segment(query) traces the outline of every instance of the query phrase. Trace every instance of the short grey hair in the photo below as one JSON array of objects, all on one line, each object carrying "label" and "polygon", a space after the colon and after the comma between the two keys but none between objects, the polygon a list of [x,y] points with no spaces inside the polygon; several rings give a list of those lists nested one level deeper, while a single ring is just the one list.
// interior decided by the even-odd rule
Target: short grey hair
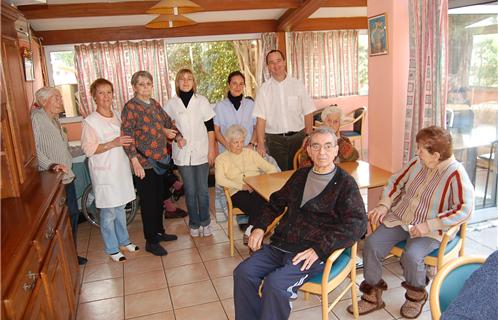
[{"label": "short grey hair", "polygon": [[326,126],[322,126],[315,129],[309,136],[309,144],[307,145],[311,145],[313,138],[315,135],[323,134],[321,135],[330,135],[332,138],[334,146],[338,145],[337,144],[337,138],[336,134],[332,131],[332,129]]},{"label": "short grey hair", "polygon": [[328,116],[333,115],[338,115],[341,122],[342,124],[343,120],[343,115],[342,111],[339,107],[335,106],[329,106],[323,110],[321,114],[321,118],[322,122],[325,122]]},{"label": "short grey hair", "polygon": [[228,127],[224,135],[227,141],[230,142],[237,138],[238,138],[242,137],[244,140],[247,134],[247,130],[242,126],[237,124],[235,124]]},{"label": "short grey hair", "polygon": [[52,87],[43,87],[36,91],[35,96],[35,102],[38,106],[43,107],[43,103],[48,99],[54,95],[58,90],[56,88]]}]

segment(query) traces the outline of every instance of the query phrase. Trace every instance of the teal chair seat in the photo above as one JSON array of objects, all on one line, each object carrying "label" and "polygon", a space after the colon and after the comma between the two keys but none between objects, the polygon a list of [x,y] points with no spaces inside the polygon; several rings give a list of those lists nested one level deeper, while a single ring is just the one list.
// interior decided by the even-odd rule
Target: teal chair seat
[{"label": "teal chair seat", "polygon": [[482,263],[473,263],[471,264],[463,265],[449,272],[449,273],[443,281],[440,289],[439,300],[441,313],[443,313],[449,305],[460,292],[466,280],[470,277],[473,272],[482,266]]},{"label": "teal chair seat", "polygon": [[[457,234],[455,237],[455,238],[448,242],[448,243],[445,249],[445,254],[449,253],[452,250],[457,246],[460,239],[460,236]],[[406,246],[406,240],[404,240],[399,242],[394,246],[403,250],[404,250]],[[438,248],[434,250],[427,256],[436,257],[434,258],[438,257],[439,249],[440,248]]]},{"label": "teal chair seat", "polygon": [[[331,271],[329,275],[328,281],[330,281],[343,271],[351,259],[351,248],[347,248],[333,263]],[[322,280],[322,274],[318,274],[310,279],[308,282],[312,282],[317,284],[321,284]]]}]

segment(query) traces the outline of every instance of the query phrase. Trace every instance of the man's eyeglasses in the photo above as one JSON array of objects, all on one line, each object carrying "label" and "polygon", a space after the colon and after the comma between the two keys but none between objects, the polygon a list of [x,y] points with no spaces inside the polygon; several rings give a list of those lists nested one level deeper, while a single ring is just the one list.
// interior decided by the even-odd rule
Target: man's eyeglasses
[{"label": "man's eyeglasses", "polygon": [[322,145],[318,143],[312,143],[310,146],[311,150],[316,151],[320,151],[323,147],[325,151],[331,151],[335,146],[335,144],[331,143],[326,143],[323,145]]}]

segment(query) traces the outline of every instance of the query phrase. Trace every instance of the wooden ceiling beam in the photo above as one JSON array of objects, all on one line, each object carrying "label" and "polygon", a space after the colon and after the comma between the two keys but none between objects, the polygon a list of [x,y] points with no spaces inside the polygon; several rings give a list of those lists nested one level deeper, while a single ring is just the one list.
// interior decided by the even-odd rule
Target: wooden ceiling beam
[{"label": "wooden ceiling beam", "polygon": [[96,42],[150,39],[198,36],[220,35],[227,34],[240,34],[249,33],[272,32],[276,30],[277,24],[276,20],[251,20],[249,21],[240,21],[200,23],[195,25],[165,29],[148,29],[143,26],[134,26],[105,28],[83,29],[40,31],[36,32],[37,36],[42,39],[42,45],[70,44]]},{"label": "wooden ceiling beam", "polygon": [[346,17],[344,18],[321,18],[307,19],[302,22],[294,27],[292,31],[308,31],[331,30],[361,29],[368,29],[368,21],[367,17]]},{"label": "wooden ceiling beam", "polygon": [[306,0],[299,8],[293,9],[289,9],[278,21],[277,31],[285,31],[287,32],[293,31],[293,27],[297,25],[306,19],[317,10],[325,4],[329,0]]},{"label": "wooden ceiling beam", "polygon": [[[99,3],[85,3],[71,4],[49,5],[27,5],[18,7],[27,19],[44,19],[76,17],[111,16],[145,14],[145,11],[154,5],[158,1],[147,1],[115,2],[107,3],[103,2]],[[301,0],[255,0],[240,0],[236,1],[230,0],[219,0],[215,1],[209,0],[195,0],[195,2],[201,6],[204,11],[218,11],[241,10],[269,9],[282,8],[296,8],[300,6]]]},{"label": "wooden ceiling beam", "polygon": [[329,0],[322,6],[325,7],[366,7],[367,5],[367,0]]}]

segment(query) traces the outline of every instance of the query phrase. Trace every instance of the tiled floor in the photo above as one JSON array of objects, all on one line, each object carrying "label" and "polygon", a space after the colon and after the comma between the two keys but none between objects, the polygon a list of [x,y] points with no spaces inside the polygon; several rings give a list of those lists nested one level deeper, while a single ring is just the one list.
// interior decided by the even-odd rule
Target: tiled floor
[{"label": "tiled floor", "polygon": [[[162,243],[169,253],[166,257],[156,257],[142,250],[135,253],[124,252],[129,260],[121,263],[112,262],[103,252],[103,245],[99,230],[86,223],[80,225],[78,233],[78,253],[89,258],[89,263],[81,268],[81,291],[77,315],[77,319],[168,319],[185,320],[234,319],[232,270],[248,255],[247,249],[242,243],[242,233],[235,229],[236,247],[235,257],[230,257],[226,223],[220,224],[213,222],[214,236],[203,238],[194,238],[190,237],[186,219],[165,220],[166,232],[177,234],[179,239],[173,242]],[[362,319],[400,319],[399,309],[404,300],[404,291],[401,287],[401,268],[396,257],[386,261],[384,269],[384,277],[390,288],[385,294],[386,308],[360,318]],[[498,248],[497,222],[492,225],[488,223],[469,228],[465,254],[477,254],[488,255]],[[290,319],[321,319],[320,298],[313,296],[307,302],[301,295],[293,304],[293,310]],[[144,244],[140,214],[129,227],[129,233],[132,241],[144,249]],[[345,310],[351,301],[350,296],[346,296],[330,313],[329,319],[353,319]],[[427,303],[419,319],[430,319],[429,304]],[[359,269],[357,283],[363,280],[361,268]]]}]

